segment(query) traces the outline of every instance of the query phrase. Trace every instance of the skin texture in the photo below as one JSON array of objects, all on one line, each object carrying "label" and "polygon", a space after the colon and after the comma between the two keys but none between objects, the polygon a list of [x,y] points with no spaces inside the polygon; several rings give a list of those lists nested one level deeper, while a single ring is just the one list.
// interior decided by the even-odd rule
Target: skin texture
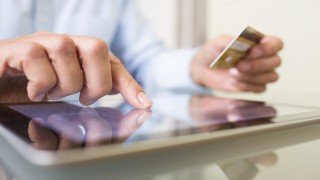
[{"label": "skin texture", "polygon": [[101,39],[90,37],[55,34],[46,32],[41,32],[14,39],[0,41],[0,70],[1,86],[0,91],[2,97],[10,97],[9,94],[18,101],[23,101],[28,99],[38,102],[46,99],[55,100],[80,92],[80,102],[84,105],[90,105],[105,95],[117,92],[121,93],[126,100],[132,105],[137,108],[146,109],[151,108],[152,102],[144,92],[140,86],[127,71],[119,59],[109,52],[108,45]]},{"label": "skin texture", "polygon": [[206,87],[231,92],[251,92],[260,93],[265,91],[267,84],[277,81],[279,76],[275,70],[281,63],[281,59],[278,55],[278,52],[283,48],[283,44],[281,40],[272,36],[266,36],[257,47],[254,48],[245,59],[239,62],[235,68],[229,69],[221,69],[213,70],[208,67],[212,62],[232,40],[231,36],[224,35],[218,37],[204,46],[202,51],[197,54],[192,62],[190,71],[192,79],[199,84]]},{"label": "skin texture", "polygon": [[[108,94],[121,93],[124,98],[132,105],[137,108],[144,109],[152,108],[152,102],[149,97],[145,94],[140,86],[127,71],[118,58],[109,52],[108,45],[102,40],[97,38],[82,36],[64,35],[45,32],[40,32],[34,34],[14,39],[4,40],[0,41],[0,98],[1,102],[18,102],[50,100],[58,100],[69,95],[80,93],[80,102],[84,105],[88,106],[92,104],[100,98]],[[247,58],[241,61],[235,68],[229,69],[221,69],[213,70],[208,67],[212,61],[229,43],[233,38],[230,36],[221,36],[206,44],[203,48],[195,57],[192,62],[190,73],[192,78],[196,83],[208,88],[234,92],[255,92],[257,93],[265,91],[268,83],[275,82],[279,77],[275,70],[281,63],[281,59],[277,54],[281,50],[283,45],[280,39],[270,36],[265,37],[261,42],[261,44],[252,50]]]}]

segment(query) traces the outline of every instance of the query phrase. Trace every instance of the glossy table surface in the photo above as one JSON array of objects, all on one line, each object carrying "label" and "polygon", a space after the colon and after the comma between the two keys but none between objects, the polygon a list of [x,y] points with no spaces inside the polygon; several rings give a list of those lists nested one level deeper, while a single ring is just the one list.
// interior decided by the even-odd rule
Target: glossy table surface
[{"label": "glossy table surface", "polygon": [[[58,176],[62,179],[128,179],[126,178],[135,179],[144,179],[165,180],[196,179],[259,179],[263,180],[272,179],[320,179],[319,165],[320,157],[320,140],[315,139],[319,136],[320,129],[320,125],[314,125],[296,131],[299,133],[309,133],[306,138],[304,135],[300,140],[299,135],[291,137],[299,139],[295,145],[296,142],[291,142],[290,137],[283,138],[283,144],[289,143],[290,145],[283,147],[272,149],[267,148],[273,146],[272,143],[260,149],[258,153],[246,154],[247,149],[249,153],[253,148],[256,149],[255,145],[247,147],[248,143],[244,143],[246,147],[242,147],[240,151],[244,151],[242,155],[231,159],[225,158],[216,160],[208,154],[205,154],[208,157],[200,157],[202,154],[186,159],[176,158],[182,162],[178,163],[174,163],[173,167],[158,169],[154,169],[163,166],[168,166],[167,162],[158,160],[162,158],[155,158],[157,162],[153,169],[149,167],[144,169],[143,166],[150,166],[142,161],[139,168],[135,167],[124,167],[111,174],[103,171],[92,172],[89,166],[78,168],[82,170],[88,168],[89,172],[84,174],[75,167],[71,168],[68,172],[59,173],[64,169],[45,170],[39,167],[32,167],[32,165],[25,163],[21,163],[30,167],[12,167],[13,165],[7,162],[1,161],[0,176],[0,180],[19,179],[24,179],[24,173],[33,174],[34,179],[42,179],[44,176],[47,179],[54,179]],[[257,146],[261,146],[264,142],[253,142]],[[284,132],[282,136],[291,135],[292,132]],[[20,168],[25,168],[29,171],[22,173]],[[243,146],[240,139],[236,146]],[[227,147],[224,154],[229,154]],[[215,156],[215,151],[213,150],[211,156]],[[130,168],[129,172],[128,176],[126,168]],[[137,170],[132,173],[132,168]],[[230,148],[235,148],[233,144]]]},{"label": "glossy table surface", "polygon": [[10,147],[4,146],[0,143],[1,152],[0,157],[0,180],[15,179],[93,179],[152,179],[156,180],[205,179],[267,179],[320,179],[319,165],[320,159],[320,124],[313,124],[300,127],[284,129],[274,132],[265,132],[252,136],[245,136],[228,140],[192,146],[181,149],[174,149],[163,152],[152,152],[131,157],[68,165],[53,167],[42,167],[31,164],[18,154],[15,150]]}]

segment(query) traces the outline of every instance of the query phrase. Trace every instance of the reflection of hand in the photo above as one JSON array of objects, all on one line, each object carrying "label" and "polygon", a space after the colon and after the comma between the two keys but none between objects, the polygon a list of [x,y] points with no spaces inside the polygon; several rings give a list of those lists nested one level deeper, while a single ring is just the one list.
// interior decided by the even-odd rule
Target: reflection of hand
[{"label": "reflection of hand", "polygon": [[244,104],[236,106],[231,106],[229,110],[228,117],[228,121],[231,122],[238,122],[246,120],[258,119],[265,118],[270,118],[275,117],[277,113],[275,109],[273,107],[269,106],[266,105],[262,103],[246,102]]},{"label": "reflection of hand", "polygon": [[190,107],[190,113],[192,118],[196,120],[200,120],[202,121],[209,120],[209,121],[214,117],[218,117],[222,115],[223,119],[227,113],[228,115],[229,107],[229,106],[234,105],[235,107],[238,102],[233,100],[216,98],[216,97],[207,95],[209,96],[193,96],[191,99],[189,107]]},{"label": "reflection of hand", "polygon": [[191,117],[200,125],[206,125],[204,124],[215,125],[218,129],[222,124],[229,123],[233,123],[239,126],[245,125],[250,120],[255,120],[269,118],[276,116],[276,111],[273,107],[267,106],[262,103],[227,99],[223,99],[212,96],[194,96],[191,100],[189,105]]},{"label": "reflection of hand", "polygon": [[251,156],[245,158],[235,159],[230,161],[219,163],[219,164],[221,168],[229,179],[255,179],[255,178],[259,171],[258,167],[255,166],[260,165],[265,167],[269,167],[273,166],[277,163],[278,159],[277,155],[273,152],[268,152],[262,154]]},{"label": "reflection of hand", "polygon": [[276,54],[281,50],[283,45],[280,39],[269,36],[265,37],[258,46],[254,48],[246,59],[241,61],[235,68],[230,69],[219,69],[213,70],[208,67],[212,62],[232,40],[232,37],[228,36],[221,36],[204,46],[203,50],[194,57],[191,68],[191,78],[197,83],[206,87],[220,90],[236,92],[240,91],[257,92],[262,92],[266,90],[266,85],[277,80],[279,75],[274,71],[281,64],[281,58]]},{"label": "reflection of hand", "polygon": [[[46,121],[42,119],[34,119],[30,121],[28,130],[30,138],[36,148],[47,150],[54,150],[69,149],[84,146],[92,146],[108,144],[117,141],[123,141],[129,137],[142,123],[150,117],[151,113],[150,111],[135,109],[128,113],[127,115],[123,116],[120,111],[109,108],[98,108],[97,110],[90,108],[82,108],[79,113],[61,114],[52,114]],[[54,129],[55,133],[49,130],[47,127]]]},{"label": "reflection of hand", "polygon": [[[109,52],[108,45],[101,39],[91,37],[67,35],[62,35],[44,32],[42,32],[14,39],[0,41],[0,52],[1,56],[0,67],[0,78],[2,78],[0,95],[5,98],[13,91],[19,91],[15,93],[27,95],[30,100],[38,102],[47,98],[56,100],[80,92],[80,102],[85,105],[90,105],[100,98],[112,92],[120,92],[127,101],[136,108],[150,108],[152,104],[151,100],[146,96],[139,84],[135,81],[122,64],[119,59]],[[20,88],[15,79],[20,79],[19,83],[21,83]]]},{"label": "reflection of hand", "polygon": [[257,164],[261,165],[265,167],[271,167],[275,165],[278,161],[278,155],[273,152],[268,152],[266,153],[265,153],[249,157],[248,159],[247,157],[247,160],[255,164]]}]

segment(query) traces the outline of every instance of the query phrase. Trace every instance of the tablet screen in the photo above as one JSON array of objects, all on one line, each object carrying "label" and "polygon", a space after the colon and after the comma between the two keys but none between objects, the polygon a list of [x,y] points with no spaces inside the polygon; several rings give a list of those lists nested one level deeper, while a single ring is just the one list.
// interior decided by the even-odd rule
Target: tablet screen
[{"label": "tablet screen", "polygon": [[113,107],[108,106],[108,101],[98,103],[90,107],[84,107],[76,103],[68,102],[19,103],[11,104],[0,104],[0,121],[1,125],[37,149],[55,151],[68,149],[117,144],[121,144],[125,145],[137,142],[157,139],[170,138],[176,136],[204,133],[214,133],[221,131],[273,123],[280,123],[284,121],[292,120],[292,118],[284,118],[289,116],[294,117],[299,114],[310,113],[317,109],[283,105],[268,104],[261,102],[245,101],[220,98],[208,95],[167,95],[154,98],[154,106],[152,110],[143,110],[135,109],[125,104],[120,105]]}]

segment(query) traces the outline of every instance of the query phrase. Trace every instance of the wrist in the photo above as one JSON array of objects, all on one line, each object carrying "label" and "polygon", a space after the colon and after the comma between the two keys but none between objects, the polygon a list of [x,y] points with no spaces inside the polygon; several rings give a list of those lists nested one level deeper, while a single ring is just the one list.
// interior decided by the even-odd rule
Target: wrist
[{"label": "wrist", "polygon": [[201,72],[205,65],[204,64],[203,66],[201,61],[204,60],[201,58],[203,49],[201,51],[196,54],[193,58],[190,65],[190,76],[192,81],[197,84],[201,86],[205,86],[204,85],[202,82],[203,74]]}]

